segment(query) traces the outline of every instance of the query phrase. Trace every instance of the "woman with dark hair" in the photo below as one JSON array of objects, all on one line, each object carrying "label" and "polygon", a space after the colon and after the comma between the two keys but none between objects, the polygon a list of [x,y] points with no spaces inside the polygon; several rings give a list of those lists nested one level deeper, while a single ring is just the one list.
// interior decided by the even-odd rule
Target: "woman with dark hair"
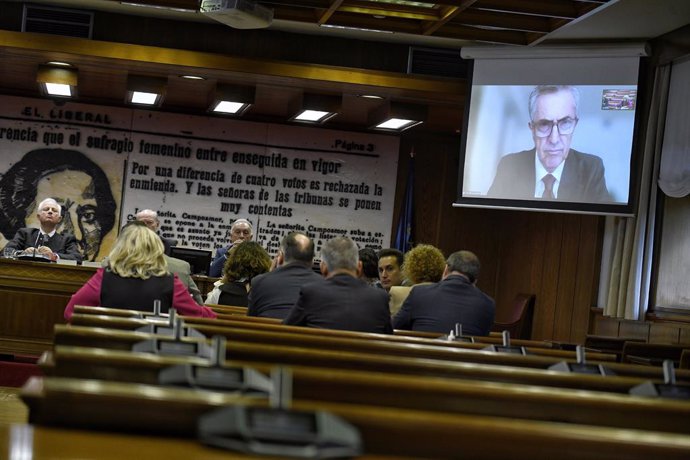
[{"label": "woman with dark hair", "polygon": [[82,153],[74,150],[56,149],[37,149],[27,153],[22,159],[10,167],[0,179],[0,232],[8,240],[12,238],[20,228],[26,227],[36,212],[36,196],[53,196],[61,206],[63,218],[58,231],[74,234],[85,260],[95,260],[99,253],[102,240],[115,224],[117,206],[112,193],[109,180],[101,168]]},{"label": "woman with dark hair", "polygon": [[270,270],[271,258],[262,246],[252,241],[245,241],[231,247],[227,254],[227,259],[223,268],[223,277],[221,281],[208,295],[205,304],[217,304],[248,307],[248,295],[251,285],[251,280],[255,277]]}]

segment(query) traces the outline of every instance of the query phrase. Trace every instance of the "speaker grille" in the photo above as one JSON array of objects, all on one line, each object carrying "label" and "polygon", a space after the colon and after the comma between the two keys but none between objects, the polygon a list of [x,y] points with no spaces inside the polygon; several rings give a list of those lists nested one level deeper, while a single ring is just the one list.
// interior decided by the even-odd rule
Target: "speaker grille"
[{"label": "speaker grille", "polygon": [[93,17],[93,13],[77,10],[35,5],[25,5],[23,13],[22,32],[30,32],[50,34],[90,39],[92,37]]},{"label": "speaker grille", "polygon": [[468,63],[461,58],[460,50],[453,50],[413,47],[410,47],[408,66],[408,74],[416,74],[457,78],[466,78],[468,71]]}]

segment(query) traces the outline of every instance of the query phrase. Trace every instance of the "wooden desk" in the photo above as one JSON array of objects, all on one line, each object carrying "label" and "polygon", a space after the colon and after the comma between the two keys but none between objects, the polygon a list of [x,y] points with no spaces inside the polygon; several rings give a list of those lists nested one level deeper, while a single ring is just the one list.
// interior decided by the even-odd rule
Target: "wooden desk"
[{"label": "wooden desk", "polygon": [[[0,353],[39,355],[52,347],[53,329],[54,324],[65,324],[63,312],[70,298],[95,272],[97,268],[48,263],[12,260],[0,258]],[[204,296],[213,288],[213,283],[217,278],[194,276],[195,281]]]},{"label": "wooden desk", "polygon": [[71,266],[58,264],[0,259],[0,353],[39,354],[51,348],[54,324],[64,323],[63,311],[70,298],[94,273],[96,269],[92,267]]}]

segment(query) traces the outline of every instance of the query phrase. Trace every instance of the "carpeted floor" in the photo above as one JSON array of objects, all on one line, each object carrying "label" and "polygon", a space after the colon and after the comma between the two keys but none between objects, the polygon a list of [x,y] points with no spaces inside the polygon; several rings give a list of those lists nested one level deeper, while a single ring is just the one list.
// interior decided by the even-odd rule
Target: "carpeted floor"
[{"label": "carpeted floor", "polygon": [[0,425],[7,425],[15,423],[28,423],[28,409],[24,403],[20,399],[19,394],[20,388],[4,387],[0,386]]}]

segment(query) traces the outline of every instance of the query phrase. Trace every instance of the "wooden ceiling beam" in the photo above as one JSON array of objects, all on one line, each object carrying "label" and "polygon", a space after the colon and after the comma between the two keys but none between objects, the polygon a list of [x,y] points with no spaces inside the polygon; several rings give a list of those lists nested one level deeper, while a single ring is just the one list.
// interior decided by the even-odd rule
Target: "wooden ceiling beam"
[{"label": "wooden ceiling beam", "polygon": [[340,88],[363,86],[373,89],[378,88],[386,92],[403,92],[429,98],[448,98],[465,93],[465,81],[351,68],[234,57],[218,54],[149,46],[127,44],[58,36],[0,30],[0,51],[11,53],[37,53],[67,60],[72,56],[101,65],[116,68],[126,65],[136,69],[156,69],[165,75],[173,68],[215,77],[222,76],[260,81],[289,82],[300,87],[312,85],[334,85]]}]

